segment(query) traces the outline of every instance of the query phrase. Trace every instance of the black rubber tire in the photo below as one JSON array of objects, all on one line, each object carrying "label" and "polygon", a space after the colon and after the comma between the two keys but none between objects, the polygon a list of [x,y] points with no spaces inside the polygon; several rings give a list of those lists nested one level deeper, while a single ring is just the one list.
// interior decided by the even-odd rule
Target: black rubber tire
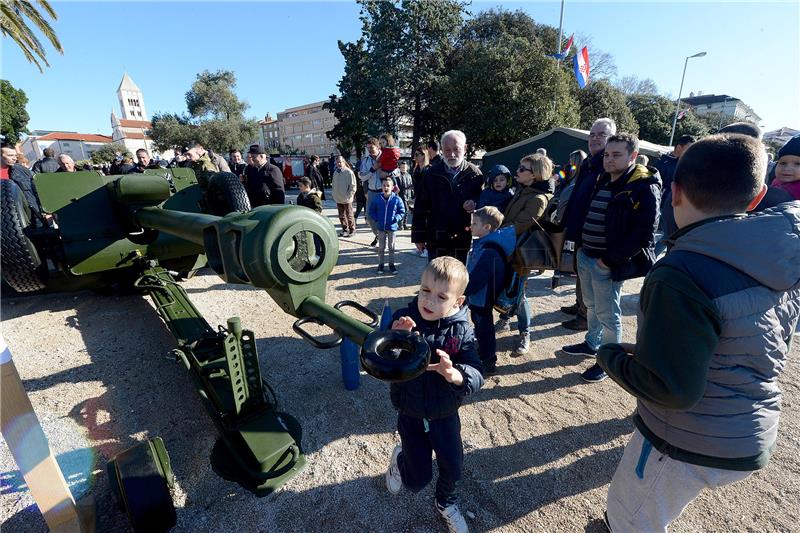
[{"label": "black rubber tire", "polygon": [[366,372],[378,379],[389,382],[399,382],[413,379],[426,371],[431,358],[429,344],[420,336],[411,332],[399,330],[389,330],[387,331],[374,331],[368,335],[363,344],[360,357],[362,366]]},{"label": "black rubber tire", "polygon": [[209,214],[220,216],[224,216],[230,213],[245,213],[251,211],[251,205],[245,189],[239,178],[235,174],[228,172],[220,172],[211,176],[206,196],[206,203]]},{"label": "black rubber tire", "polygon": [[0,180],[0,269],[3,279],[11,288],[20,293],[34,292],[45,288],[47,277],[46,265],[42,260],[36,248],[30,238],[25,234],[25,230],[31,225],[30,210],[26,204],[22,190],[12,180]]},{"label": "black rubber tire", "polygon": [[115,499],[127,514],[134,532],[151,533],[165,532],[174,527],[176,522],[176,515],[169,487],[160,469],[149,442],[144,442],[117,455],[107,466],[111,491]]}]

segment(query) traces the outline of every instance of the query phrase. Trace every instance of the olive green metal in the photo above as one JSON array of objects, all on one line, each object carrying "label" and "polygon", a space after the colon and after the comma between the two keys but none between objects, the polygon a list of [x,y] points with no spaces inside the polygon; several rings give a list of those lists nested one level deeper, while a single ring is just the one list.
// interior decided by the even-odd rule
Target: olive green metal
[{"label": "olive green metal", "polygon": [[304,300],[299,311],[299,316],[316,318],[336,331],[340,336],[348,338],[360,346],[363,344],[367,336],[375,330],[372,327],[354,318],[347,315],[325,303],[316,296],[310,296]]},{"label": "olive green metal", "polygon": [[[296,206],[263,206],[246,213],[217,217],[211,215],[180,213],[148,206],[135,212],[134,218],[138,225],[174,235],[197,244],[202,244],[210,267],[228,283],[244,283],[265,289],[284,311],[294,316],[301,316],[300,307],[306,299],[313,296],[324,302],[327,279],[335,264],[338,254],[338,242],[332,225],[325,217],[305,208]],[[335,320],[348,317],[331,307],[327,316]]]},{"label": "olive green metal", "polygon": [[107,183],[107,185],[113,201],[127,205],[159,205],[165,201],[170,197],[170,183],[161,176],[153,175],[130,174]]},{"label": "olive green metal", "polygon": [[[127,210],[120,207],[126,205],[114,201],[113,183],[118,180],[124,180],[125,190],[132,191],[138,188],[134,183],[135,178],[145,179],[154,190],[150,192],[140,190],[135,196],[139,198],[149,197],[151,202],[163,193],[169,171],[165,170],[158,175],[102,176],[95,172],[36,174],[35,179],[43,210],[54,215],[67,273],[77,276],[127,269],[136,266],[145,256],[165,260],[200,256],[203,252],[202,246],[167,233],[144,232],[131,226]],[[183,211],[197,211],[202,192],[183,178],[173,182],[178,191],[160,205],[164,209]],[[161,182],[149,181],[161,178]]]}]

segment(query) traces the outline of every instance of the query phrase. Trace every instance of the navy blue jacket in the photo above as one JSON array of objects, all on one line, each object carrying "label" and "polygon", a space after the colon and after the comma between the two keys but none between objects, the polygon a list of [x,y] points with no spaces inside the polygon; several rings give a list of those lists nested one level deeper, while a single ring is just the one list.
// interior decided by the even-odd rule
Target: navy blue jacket
[{"label": "navy blue jacket", "polygon": [[663,154],[660,159],[653,164],[653,165],[658,171],[662,181],[662,200],[671,189],[671,186],[678,163],[679,159],[671,154]]},{"label": "navy blue jacket", "polygon": [[606,250],[600,258],[610,268],[612,279],[618,281],[645,276],[655,262],[654,241],[655,232],[658,226],[661,191],[661,184],[658,172],[655,168],[637,164],[631,166],[626,173],[615,182],[611,182],[609,174],[605,173],[598,178],[592,197],[603,184],[607,184],[611,192],[611,198],[607,207],[605,224]]},{"label": "navy blue jacket", "polygon": [[497,191],[492,186],[481,191],[477,205],[478,208],[489,206],[495,207],[503,213],[513,197],[513,195],[508,188],[502,191]]},{"label": "navy blue jacket", "polygon": [[368,214],[375,222],[378,230],[383,231],[398,231],[398,223],[402,221],[405,215],[405,208],[402,200],[396,194],[392,192],[387,200],[383,193],[376,194],[368,208]]},{"label": "navy blue jacket", "polygon": [[492,308],[505,283],[506,275],[511,267],[506,258],[512,255],[516,245],[516,235],[514,226],[506,226],[474,241],[470,254],[467,260],[467,267],[469,274],[469,282],[466,288],[465,292],[469,306],[483,310]]},{"label": "navy blue jacket", "polygon": [[459,386],[449,383],[437,372],[427,371],[412,380],[391,384],[390,393],[392,404],[402,414],[415,418],[438,419],[451,416],[457,412],[464,398],[480,389],[484,382],[482,374],[483,368],[477,352],[473,328],[467,318],[467,307],[463,307],[454,315],[434,321],[423,320],[418,309],[418,301],[415,297],[406,308],[399,310],[393,314],[393,321],[408,315],[416,324],[415,330],[424,337],[431,350],[431,363],[436,363],[439,359],[434,350],[440,349],[449,354],[454,365],[463,374],[463,383]]},{"label": "navy blue jacket", "polygon": [[575,179],[575,185],[563,216],[562,225],[565,229],[565,239],[574,242],[579,246],[584,222],[593,196],[597,178],[604,172],[603,165],[604,150],[595,155],[587,158],[582,163],[578,175]]}]

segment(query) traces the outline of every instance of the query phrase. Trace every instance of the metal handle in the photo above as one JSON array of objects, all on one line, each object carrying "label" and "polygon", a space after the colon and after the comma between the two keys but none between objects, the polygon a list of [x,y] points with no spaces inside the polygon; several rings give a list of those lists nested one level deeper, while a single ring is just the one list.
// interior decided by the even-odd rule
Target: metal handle
[{"label": "metal handle", "polygon": [[327,349],[335,347],[342,343],[343,338],[339,333],[334,330],[333,333],[337,337],[334,339],[326,342],[318,340],[302,328],[300,327],[307,323],[312,323],[323,326],[327,325],[323,321],[315,317],[304,317],[294,322],[292,327],[295,332],[315,347],[319,349]]},{"label": "metal handle", "polygon": [[374,328],[378,326],[380,318],[378,314],[357,302],[348,300],[343,300],[334,305],[334,308],[341,311],[342,307],[351,307],[355,309],[370,318],[369,322],[361,322],[367,325]]}]

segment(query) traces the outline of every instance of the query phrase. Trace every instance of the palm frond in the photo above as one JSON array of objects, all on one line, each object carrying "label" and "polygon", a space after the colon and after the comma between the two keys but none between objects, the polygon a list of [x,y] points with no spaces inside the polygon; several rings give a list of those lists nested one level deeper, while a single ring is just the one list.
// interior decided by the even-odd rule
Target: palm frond
[{"label": "palm frond", "polygon": [[[15,42],[27,60],[35,65],[43,73],[43,65],[49,67],[49,63],[46,58],[46,51],[41,42],[34,32],[37,28],[50,42],[59,53],[63,53],[63,48],[52,26],[42,15],[30,0],[1,0],[0,5],[0,33]],[[46,0],[36,0],[41,9],[50,17],[57,19],[56,13]]]}]

